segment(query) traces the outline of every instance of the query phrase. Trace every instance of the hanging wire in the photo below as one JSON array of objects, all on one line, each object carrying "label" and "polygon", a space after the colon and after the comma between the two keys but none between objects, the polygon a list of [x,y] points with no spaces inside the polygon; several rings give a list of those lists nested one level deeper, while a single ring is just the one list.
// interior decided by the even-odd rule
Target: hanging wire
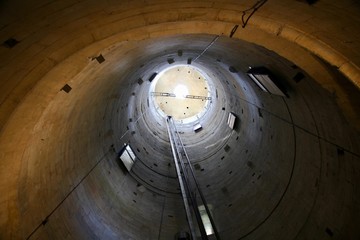
[{"label": "hanging wire", "polygon": [[[242,12],[242,28],[245,28],[249,20],[258,9],[264,5],[267,1],[268,0],[259,0],[251,7],[243,11]],[[216,36],[204,50],[192,61],[194,62],[200,58],[215,42],[219,39],[220,35],[216,35]],[[238,25],[235,25],[230,35],[230,37],[232,37],[237,29]],[[248,17],[245,18],[246,14],[250,12],[251,10],[251,12]]]},{"label": "hanging wire", "polygon": [[[136,123],[141,119],[142,119],[147,112],[150,108],[148,108],[143,112],[142,112],[140,117],[138,117],[138,118],[135,122],[134,120],[134,125]],[[127,129],[120,138],[119,140],[121,140],[130,130],[131,129]]]},{"label": "hanging wire", "polygon": [[[267,0],[260,0],[258,1],[250,8],[243,11],[242,12],[242,28],[245,28],[249,20],[255,12],[267,2]],[[251,12],[247,18],[245,20],[245,15],[249,12],[250,12],[251,10]]]},{"label": "hanging wire", "polygon": [[193,61],[194,62],[204,54],[213,44],[217,41],[220,36],[221,35],[217,35],[210,43]]}]

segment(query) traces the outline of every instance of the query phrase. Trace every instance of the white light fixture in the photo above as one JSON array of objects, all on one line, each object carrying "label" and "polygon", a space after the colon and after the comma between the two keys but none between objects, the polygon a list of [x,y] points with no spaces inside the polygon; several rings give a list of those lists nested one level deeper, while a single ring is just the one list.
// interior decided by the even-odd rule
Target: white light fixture
[{"label": "white light fixture", "polygon": [[232,113],[230,112],[228,116],[228,118],[227,122],[228,126],[232,129],[234,129],[236,118],[236,116]]},{"label": "white light fixture", "polygon": [[198,132],[203,129],[202,128],[202,127],[200,123],[196,123],[198,124],[195,124],[193,128],[194,132]]},{"label": "white light fixture", "polygon": [[284,97],[286,96],[284,93],[274,81],[273,77],[270,76],[271,74],[269,70],[267,68],[263,67],[259,67],[253,68],[249,67],[250,71],[247,71],[248,76],[252,79],[259,88],[265,92],[266,92]]},{"label": "white light fixture", "polygon": [[210,219],[205,209],[204,205],[202,205],[198,207],[201,217],[206,233],[208,236],[214,234],[214,230],[210,221]]},{"label": "white light fixture", "polygon": [[127,170],[130,172],[131,169],[134,163],[135,163],[136,157],[133,151],[129,145],[127,144],[126,143],[119,157],[120,159],[124,164]]}]

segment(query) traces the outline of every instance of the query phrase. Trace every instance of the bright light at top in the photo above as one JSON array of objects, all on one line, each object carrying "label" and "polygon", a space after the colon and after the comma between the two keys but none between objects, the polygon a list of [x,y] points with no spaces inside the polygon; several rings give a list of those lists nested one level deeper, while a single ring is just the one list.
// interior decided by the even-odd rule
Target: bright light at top
[{"label": "bright light at top", "polygon": [[176,86],[174,90],[174,94],[176,95],[176,98],[185,98],[187,94],[188,95],[189,94],[188,89],[185,85],[180,84]]},{"label": "bright light at top", "polygon": [[[176,120],[183,121],[183,123],[187,123],[194,122],[204,115],[208,111],[208,106],[211,102],[209,87],[207,80],[207,75],[197,68],[193,66],[179,64],[168,67],[160,72],[158,74],[152,82],[150,86],[149,93],[152,97],[151,103],[154,103],[153,107],[154,107],[161,117],[167,116],[171,116]],[[186,97],[190,95],[194,97]],[[149,105],[150,108],[153,105]]]}]

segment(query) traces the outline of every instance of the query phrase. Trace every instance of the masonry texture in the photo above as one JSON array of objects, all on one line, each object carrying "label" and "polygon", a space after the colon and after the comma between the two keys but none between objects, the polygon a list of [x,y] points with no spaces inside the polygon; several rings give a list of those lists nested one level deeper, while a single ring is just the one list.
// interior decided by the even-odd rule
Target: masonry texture
[{"label": "masonry texture", "polygon": [[[184,1],[156,0],[152,1],[82,0],[51,1],[47,0],[5,0],[0,3],[0,154],[0,239],[130,239],[134,240],[177,239],[178,232],[189,232],[164,119],[155,109],[149,93],[153,76],[170,66],[180,64],[194,66],[207,75],[211,102],[200,119],[201,131],[193,132],[193,123],[180,123],[178,128],[201,188],[211,209],[221,239],[360,239],[360,114],[360,3],[350,0],[315,1],[277,0],[261,1],[261,7],[253,8],[258,1]],[[286,93],[285,98],[261,91],[246,73],[251,67],[264,66],[271,71]],[[129,144],[138,158],[128,173],[117,157],[124,144]],[[236,115],[237,121],[233,130],[226,123],[230,112]]]}]

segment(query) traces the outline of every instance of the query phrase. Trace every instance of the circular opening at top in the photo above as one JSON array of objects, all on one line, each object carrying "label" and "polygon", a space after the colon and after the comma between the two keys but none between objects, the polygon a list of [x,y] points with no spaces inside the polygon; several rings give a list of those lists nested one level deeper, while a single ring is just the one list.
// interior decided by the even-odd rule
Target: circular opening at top
[{"label": "circular opening at top", "polygon": [[178,65],[166,69],[159,73],[156,79],[154,80],[153,85],[150,89],[153,101],[158,113],[164,116],[171,116],[176,120],[195,120],[201,116],[206,110],[207,106],[211,100],[210,95],[209,87],[206,79],[199,69],[186,65]]}]

